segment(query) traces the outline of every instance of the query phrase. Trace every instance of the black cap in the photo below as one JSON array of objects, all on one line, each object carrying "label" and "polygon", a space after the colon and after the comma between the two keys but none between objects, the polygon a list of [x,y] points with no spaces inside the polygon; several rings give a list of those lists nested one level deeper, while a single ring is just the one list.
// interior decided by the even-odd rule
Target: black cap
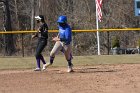
[{"label": "black cap", "polygon": [[44,16],[43,15],[39,15],[39,17],[43,20],[44,20]]}]

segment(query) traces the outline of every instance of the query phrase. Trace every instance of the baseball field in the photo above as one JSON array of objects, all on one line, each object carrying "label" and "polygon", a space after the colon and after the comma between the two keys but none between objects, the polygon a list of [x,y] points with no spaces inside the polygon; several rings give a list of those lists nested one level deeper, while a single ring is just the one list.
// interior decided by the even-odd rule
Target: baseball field
[{"label": "baseball field", "polygon": [[[33,57],[0,57],[0,93],[140,93],[140,55],[115,55],[117,56],[109,55],[103,55],[99,56],[74,56],[73,62],[74,66],[74,72],[70,73],[67,73],[67,68],[66,66],[67,64],[63,56],[56,56],[55,62],[54,62],[53,66],[49,67],[47,70],[39,72],[34,72],[33,69],[34,69],[36,64],[35,62],[35,58]],[[49,58],[45,57],[48,62]]]}]

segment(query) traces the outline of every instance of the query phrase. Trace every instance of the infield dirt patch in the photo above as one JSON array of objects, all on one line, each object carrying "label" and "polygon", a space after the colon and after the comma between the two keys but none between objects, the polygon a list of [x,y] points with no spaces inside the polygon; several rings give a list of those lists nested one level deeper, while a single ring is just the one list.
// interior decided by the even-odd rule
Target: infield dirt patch
[{"label": "infield dirt patch", "polygon": [[86,66],[78,66],[73,68],[75,72],[71,73],[64,72],[68,69],[63,67],[59,67],[55,68],[51,67],[47,69],[49,70],[39,72],[35,72],[31,70],[1,70],[0,73],[0,93],[140,93],[140,64],[122,64],[118,65],[106,65]]}]

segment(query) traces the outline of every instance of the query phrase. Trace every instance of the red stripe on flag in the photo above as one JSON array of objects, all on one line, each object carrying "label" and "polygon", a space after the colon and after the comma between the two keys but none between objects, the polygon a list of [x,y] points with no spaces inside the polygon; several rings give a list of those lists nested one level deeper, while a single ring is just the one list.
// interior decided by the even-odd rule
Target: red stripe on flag
[{"label": "red stripe on flag", "polygon": [[101,23],[102,13],[101,8],[102,4],[102,0],[96,0],[95,3],[96,1],[97,11],[98,19]]}]

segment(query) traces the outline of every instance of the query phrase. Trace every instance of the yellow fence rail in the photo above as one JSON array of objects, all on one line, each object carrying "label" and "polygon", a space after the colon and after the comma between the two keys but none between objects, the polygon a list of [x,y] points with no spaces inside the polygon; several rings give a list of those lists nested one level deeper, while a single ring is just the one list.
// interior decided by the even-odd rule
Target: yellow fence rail
[{"label": "yellow fence rail", "polygon": [[[102,29],[96,30],[98,29],[88,30],[72,30],[72,32],[97,32],[97,31],[101,32],[105,32],[118,31],[140,31],[140,28],[125,28],[117,29],[119,28],[115,28],[113,29]],[[22,34],[31,33],[35,33],[38,31],[1,31],[0,34]],[[58,30],[48,30],[48,32],[53,33],[54,32],[58,32]]]}]

